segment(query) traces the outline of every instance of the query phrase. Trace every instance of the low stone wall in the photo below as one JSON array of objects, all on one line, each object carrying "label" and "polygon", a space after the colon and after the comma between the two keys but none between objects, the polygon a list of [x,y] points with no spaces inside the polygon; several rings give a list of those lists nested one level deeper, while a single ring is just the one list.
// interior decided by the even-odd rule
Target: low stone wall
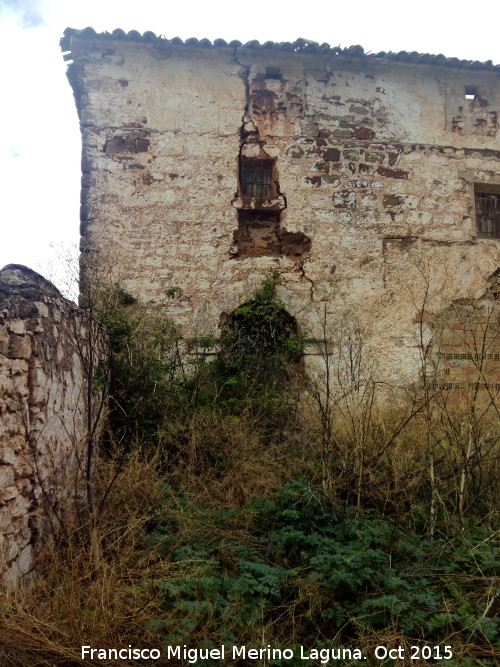
[{"label": "low stone wall", "polygon": [[[13,585],[30,573],[43,546],[75,512],[75,494],[81,493],[83,450],[87,428],[87,405],[88,349],[97,342],[89,337],[88,321],[84,312],[62,296],[54,286],[37,273],[21,265],[9,265],[0,271],[0,578],[8,585]],[[95,324],[91,333],[95,337]]]}]

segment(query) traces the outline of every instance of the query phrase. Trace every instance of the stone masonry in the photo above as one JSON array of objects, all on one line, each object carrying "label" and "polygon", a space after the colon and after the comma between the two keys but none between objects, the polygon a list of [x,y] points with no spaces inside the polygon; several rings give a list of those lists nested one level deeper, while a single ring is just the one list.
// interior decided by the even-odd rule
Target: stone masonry
[{"label": "stone masonry", "polygon": [[[190,333],[214,331],[225,317],[248,298],[265,273],[276,268],[283,275],[279,295],[302,330],[321,341],[345,310],[355,313],[364,328],[383,377],[406,381],[418,376],[421,345],[432,335],[432,324],[455,303],[481,300],[500,265],[500,68],[494,65],[415,53],[365,55],[361,47],[341,49],[299,40],[293,44],[186,40],[157,38],[153,33],[122,32],[99,34],[89,28],[82,31],[67,29],[61,42],[80,119],[83,145],[81,227],[82,247],[113,267],[124,288],[142,299],[159,301],[169,287],[183,290],[164,309]],[[326,308],[327,330],[320,324]]]},{"label": "stone masonry", "polygon": [[87,413],[86,376],[88,329],[85,315],[71,302],[65,299],[54,286],[32,270],[19,265],[9,265],[0,270],[0,581],[12,586],[30,572],[43,546],[75,512],[75,493],[81,492],[81,470],[82,448],[87,430]]}]

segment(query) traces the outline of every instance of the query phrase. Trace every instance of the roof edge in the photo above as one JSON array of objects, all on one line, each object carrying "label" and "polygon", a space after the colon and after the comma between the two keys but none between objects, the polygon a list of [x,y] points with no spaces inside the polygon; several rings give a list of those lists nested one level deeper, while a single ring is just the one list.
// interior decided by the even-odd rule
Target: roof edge
[{"label": "roof edge", "polygon": [[176,46],[211,48],[238,48],[260,50],[269,49],[287,52],[355,57],[363,59],[383,59],[412,64],[432,65],[473,70],[485,70],[500,73],[500,64],[496,65],[490,60],[484,62],[460,59],[455,57],[447,57],[442,54],[433,54],[401,51],[397,53],[391,51],[387,52],[382,51],[377,53],[366,52],[362,46],[356,45],[347,47],[331,46],[327,42],[320,44],[313,41],[300,38],[292,42],[277,42],[267,41],[262,44],[256,39],[245,43],[235,40],[228,42],[223,39],[214,40],[191,38],[184,40],[178,37],[170,39],[150,31],[142,33],[135,30],[127,32],[121,29],[116,29],[111,32],[96,32],[92,27],[87,27],[81,30],[67,27],[60,41],[60,47],[63,52],[71,52],[71,38],[76,37],[94,39],[94,38],[134,42],[159,42]]}]

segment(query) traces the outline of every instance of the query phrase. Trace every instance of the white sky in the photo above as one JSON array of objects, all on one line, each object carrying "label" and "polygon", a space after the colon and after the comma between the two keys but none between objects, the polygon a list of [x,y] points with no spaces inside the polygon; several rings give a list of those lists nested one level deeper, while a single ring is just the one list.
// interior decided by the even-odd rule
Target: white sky
[{"label": "white sky", "polygon": [[0,108],[0,268],[7,263],[25,264],[49,277],[56,278],[48,263],[57,266],[61,244],[67,248],[79,242],[80,139],[77,115],[58,42],[65,27],[83,28],[89,25],[100,31],[116,29],[151,31],[169,37],[198,37],[268,41],[292,41],[299,37],[335,45],[361,44],[367,51],[414,51],[436,53],[462,58],[500,63],[500,40],[498,36],[500,0],[485,0],[478,5],[447,0],[378,0],[337,1],[255,0],[143,0],[128,4],[122,0],[0,0],[0,78],[2,97]]}]

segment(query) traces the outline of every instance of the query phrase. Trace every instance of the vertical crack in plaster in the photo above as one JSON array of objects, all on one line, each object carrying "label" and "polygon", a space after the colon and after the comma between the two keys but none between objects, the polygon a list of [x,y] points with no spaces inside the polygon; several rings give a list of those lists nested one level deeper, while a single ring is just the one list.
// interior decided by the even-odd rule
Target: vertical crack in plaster
[{"label": "vertical crack in plaster", "polygon": [[[263,145],[265,142],[261,140],[258,126],[251,114],[251,100],[250,67],[241,63],[238,58],[238,51],[235,47],[233,54],[233,61],[240,69],[237,76],[242,80],[245,91],[245,104],[242,116],[242,121],[239,132],[238,177],[238,183],[239,183],[240,170],[244,146],[248,143],[246,138],[251,134],[255,135],[258,139],[261,149],[265,151]],[[303,257],[298,257],[293,257],[295,264],[300,273],[301,277],[310,283],[310,298],[313,302],[314,292],[314,281],[306,275]],[[281,226],[281,210],[278,219],[277,239],[279,244],[278,255],[291,256],[283,252],[284,245],[282,236],[287,233],[287,229]],[[279,178],[275,180],[276,195],[282,198],[283,204],[282,211],[288,207],[286,195],[282,192],[280,187]],[[303,80],[304,82],[304,112],[306,115],[308,109],[307,90],[308,81],[306,75]],[[238,184],[232,203],[233,204],[237,200],[239,192]],[[255,127],[255,131],[248,131],[246,126],[251,123]],[[306,242],[310,240],[307,236],[303,235]],[[330,70],[329,79],[332,75]]]},{"label": "vertical crack in plaster", "polygon": [[300,257],[296,264],[300,272],[301,278],[309,282],[310,286],[309,291],[309,297],[312,304],[314,301],[314,293],[315,285],[313,279],[312,279],[306,275],[304,264],[304,260]]}]

